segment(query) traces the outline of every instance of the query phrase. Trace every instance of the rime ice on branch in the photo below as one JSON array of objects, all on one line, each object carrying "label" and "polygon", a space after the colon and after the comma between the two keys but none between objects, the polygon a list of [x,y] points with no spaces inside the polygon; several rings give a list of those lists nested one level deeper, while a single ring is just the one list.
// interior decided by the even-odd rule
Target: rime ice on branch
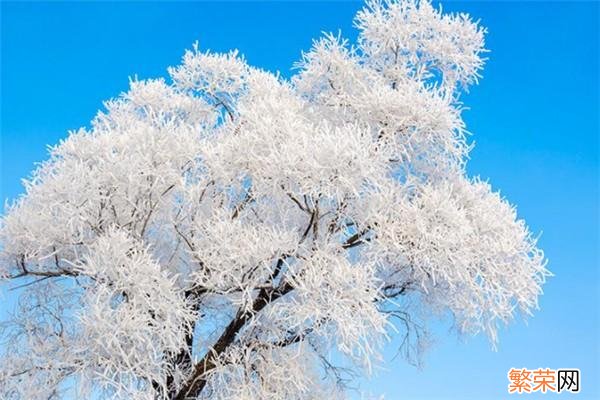
[{"label": "rime ice on branch", "polygon": [[226,55],[187,50],[180,66],[169,69],[171,80],[132,81],[130,91],[107,103],[88,129],[79,130],[51,149],[51,154],[26,183],[26,193],[8,208],[2,220],[0,276],[5,287],[17,287],[18,305],[2,330],[4,352],[0,370],[0,397],[8,399],[79,398],[166,399],[316,399],[344,397],[343,374],[329,356],[332,351],[369,373],[389,335],[419,336],[424,310],[451,311],[460,332],[486,332],[494,345],[498,326],[535,309],[547,272],[543,255],[516,210],[484,181],[466,176],[465,163],[470,149],[461,117],[460,93],[477,80],[483,64],[484,30],[463,14],[444,14],[425,1],[370,1],[354,20],[360,32],[356,46],[332,34],[319,39],[297,65],[298,71],[291,81],[249,66],[235,51]]}]

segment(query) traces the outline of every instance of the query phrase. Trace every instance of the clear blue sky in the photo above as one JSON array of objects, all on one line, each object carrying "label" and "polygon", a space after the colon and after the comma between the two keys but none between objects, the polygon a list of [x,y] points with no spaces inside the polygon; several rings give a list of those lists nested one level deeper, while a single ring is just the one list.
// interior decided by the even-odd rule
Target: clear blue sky
[{"label": "clear blue sky", "polygon": [[[540,242],[550,261],[549,268],[557,275],[546,284],[540,311],[526,323],[518,322],[501,333],[499,350],[493,353],[483,336],[460,341],[449,330],[449,321],[434,324],[435,341],[426,356],[424,369],[418,370],[397,359],[364,388],[387,393],[386,399],[508,399],[506,373],[510,367],[580,368],[582,372],[582,392],[574,398],[599,399],[600,359],[598,229],[599,67],[598,32],[599,4],[594,2],[449,2],[443,8],[469,12],[489,28],[488,47],[491,51],[482,82],[463,99],[470,110],[464,114],[476,144],[469,167],[470,172],[487,178],[515,204],[534,232],[543,232]],[[166,66],[177,64],[184,50],[198,39],[201,47],[223,52],[237,47],[252,64],[290,76],[290,66],[322,31],[338,31],[353,39],[356,35],[350,21],[361,4],[356,2],[184,3],[1,3],[1,199],[13,198],[23,191],[19,180],[31,171],[35,162],[46,158],[46,145],[56,143],[67,131],[87,124],[103,101],[127,89],[129,75],[147,78],[166,75]],[[388,359],[394,355],[392,347],[386,354]],[[526,399],[545,396],[525,395]]]}]

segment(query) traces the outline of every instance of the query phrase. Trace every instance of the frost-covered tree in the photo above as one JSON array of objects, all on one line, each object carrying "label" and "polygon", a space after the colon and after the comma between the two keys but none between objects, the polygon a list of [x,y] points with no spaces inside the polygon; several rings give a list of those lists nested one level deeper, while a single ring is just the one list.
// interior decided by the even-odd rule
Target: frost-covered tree
[{"label": "frost-covered tree", "polygon": [[181,65],[169,69],[170,80],[132,80],[130,91],[107,103],[88,129],[80,129],[51,149],[50,156],[25,183],[26,193],[4,212],[0,233],[2,285],[15,297],[16,307],[2,326],[2,357],[0,365],[0,398],[7,399],[102,398],[139,399],[331,399],[344,397],[342,365],[369,373],[384,343],[394,335],[404,339],[404,352],[413,352],[429,313],[452,313],[458,332],[487,333],[494,345],[498,326],[535,309],[546,275],[545,260],[524,222],[517,218],[515,209],[483,180],[466,176],[465,164],[470,148],[461,114],[460,93],[476,82],[483,65],[484,30],[464,14],[444,14],[424,0],[369,0],[354,21],[360,32],[356,45],[332,34],[318,40],[297,65],[297,73],[290,81],[250,66],[237,53],[215,54],[194,49],[185,53]]}]

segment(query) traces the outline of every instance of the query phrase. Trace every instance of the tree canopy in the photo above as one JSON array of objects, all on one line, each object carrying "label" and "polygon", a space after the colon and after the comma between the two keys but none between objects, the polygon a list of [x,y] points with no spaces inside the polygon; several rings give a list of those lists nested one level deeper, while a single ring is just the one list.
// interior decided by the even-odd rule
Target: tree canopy
[{"label": "tree canopy", "polygon": [[547,274],[545,257],[514,208],[484,180],[466,175],[465,166],[471,146],[461,114],[460,94],[479,79],[484,62],[484,29],[464,14],[445,14],[425,0],[369,0],[354,21],[360,33],[356,44],[335,35],[324,35],[300,60],[291,80],[248,65],[239,53],[215,54],[196,47],[186,52],[180,65],[168,69],[170,79],[132,80],[129,91],[106,103],[89,128],[69,133],[25,182],[26,193],[7,208],[0,227],[0,282],[19,300],[10,318],[1,324],[0,398],[10,399],[75,398],[266,400],[344,398],[344,373],[335,362],[340,360],[367,374],[380,359],[381,346],[392,336],[404,337],[403,351],[409,355],[417,347],[429,313],[452,313],[458,331],[470,334],[485,332],[495,345],[498,326],[508,322],[517,314],[533,312]]}]

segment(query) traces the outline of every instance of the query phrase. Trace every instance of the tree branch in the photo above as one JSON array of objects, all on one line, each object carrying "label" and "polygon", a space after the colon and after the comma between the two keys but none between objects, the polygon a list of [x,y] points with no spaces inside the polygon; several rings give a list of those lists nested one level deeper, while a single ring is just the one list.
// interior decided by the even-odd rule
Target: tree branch
[{"label": "tree branch", "polygon": [[293,290],[293,286],[286,282],[282,287],[274,289],[261,289],[250,310],[244,311],[240,310],[226,328],[210,351],[196,364],[191,375],[179,391],[173,398],[173,400],[183,400],[196,397],[204,388],[206,384],[206,374],[216,367],[216,362],[218,358],[235,340],[236,336],[246,323],[249,320],[269,304]]}]

